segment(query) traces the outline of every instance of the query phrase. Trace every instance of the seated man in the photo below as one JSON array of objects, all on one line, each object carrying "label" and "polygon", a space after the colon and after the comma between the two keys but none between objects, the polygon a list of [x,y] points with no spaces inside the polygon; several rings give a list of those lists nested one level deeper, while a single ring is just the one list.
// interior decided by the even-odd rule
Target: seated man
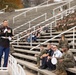
[{"label": "seated man", "polygon": [[[52,56],[54,52],[53,52],[51,43],[49,43],[48,42],[47,47],[46,53],[41,56],[42,61],[42,65],[38,68],[45,69],[48,67],[47,62],[48,59],[48,63],[52,64],[51,63],[51,59],[49,62],[48,57],[52,57]],[[51,68],[50,64],[49,66],[49,70]]]},{"label": "seated man", "polygon": [[64,46],[68,46],[68,40],[66,39],[64,34],[62,34],[60,39],[59,42],[59,48],[62,48]]},{"label": "seated man", "polygon": [[59,59],[58,60],[57,66],[56,67],[56,71],[53,72],[56,73],[58,75],[67,75],[66,70],[68,68],[73,68],[75,65],[75,60],[73,55],[71,51],[69,51],[69,47],[67,46],[63,46],[63,49],[62,47],[63,54],[61,58]]},{"label": "seated man", "polygon": [[62,30],[62,23],[60,19],[57,23],[58,24],[54,27],[56,31],[58,31]]},{"label": "seated man", "polygon": [[43,46],[44,45],[40,45],[40,54],[35,54],[35,55],[37,58],[37,67],[41,66],[40,65],[40,58],[44,53],[45,55],[46,51]]},{"label": "seated man", "polygon": [[55,70],[56,69],[56,65],[54,63],[54,66],[52,62],[48,63],[50,62],[48,62],[50,58],[51,60],[53,57],[57,59],[61,58],[62,56],[62,54],[60,50],[59,51],[56,45],[53,45],[52,49],[54,52],[52,57],[49,57],[48,55],[48,59],[47,64],[50,69],[51,67],[51,70]]}]

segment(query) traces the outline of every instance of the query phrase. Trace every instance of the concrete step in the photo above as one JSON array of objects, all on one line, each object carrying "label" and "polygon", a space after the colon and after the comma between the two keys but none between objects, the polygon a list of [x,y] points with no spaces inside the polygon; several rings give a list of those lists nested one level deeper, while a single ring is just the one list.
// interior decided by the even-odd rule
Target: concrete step
[{"label": "concrete step", "polygon": [[[18,43],[19,45],[23,45],[30,46],[30,43],[29,42],[25,42],[21,41],[23,42],[19,41]],[[37,42],[33,42],[32,45],[37,46],[35,45],[41,44]],[[17,42],[16,42],[12,45],[17,45]]]},{"label": "concrete step", "polygon": [[31,46],[19,45],[11,45],[14,47],[19,47],[30,48],[34,47],[36,46]]},{"label": "concrete step", "polygon": [[0,70],[0,75],[10,75],[8,71],[9,70]]},{"label": "concrete step", "polygon": [[[64,31],[59,31],[52,33],[52,35],[57,35],[63,32]],[[73,31],[68,31],[70,32],[65,33],[65,35],[68,34],[73,34]],[[48,35],[49,37],[50,33],[44,33],[41,35],[46,35],[47,36]]]},{"label": "concrete step", "polygon": [[76,66],[73,68],[69,68],[66,70],[72,73],[76,74]]},{"label": "concrete step", "polygon": [[26,59],[34,61],[37,61],[35,56],[32,56],[19,53],[12,53],[13,56]]},{"label": "concrete step", "polygon": [[[31,62],[24,61],[20,59],[17,59],[18,63],[26,67],[28,67],[28,68],[38,72],[39,73],[41,73],[45,75],[57,75],[52,72],[51,71],[38,69],[38,67],[36,67],[36,64],[34,64]],[[29,65],[28,66],[28,64],[29,64]]]},{"label": "concrete step", "polygon": [[[49,39],[37,39],[37,41],[42,42],[46,41],[47,40]],[[59,41],[61,39],[51,39],[53,40],[49,40],[53,42],[54,41]],[[66,40],[70,41],[73,41],[73,38],[69,38]],[[74,40],[76,40],[75,38]]]},{"label": "concrete step", "polygon": [[15,48],[14,47],[14,51],[23,53],[34,54],[39,54],[41,52],[37,51],[32,51],[23,49]]}]

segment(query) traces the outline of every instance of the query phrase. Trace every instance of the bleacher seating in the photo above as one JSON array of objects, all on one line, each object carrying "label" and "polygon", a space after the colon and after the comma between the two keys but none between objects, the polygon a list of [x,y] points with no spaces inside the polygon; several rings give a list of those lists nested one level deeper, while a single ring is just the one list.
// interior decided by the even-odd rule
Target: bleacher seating
[{"label": "bleacher seating", "polygon": [[[38,39],[37,37],[37,42],[32,42],[32,46],[31,47],[30,43],[25,41],[25,37],[24,39],[14,43],[13,44],[12,46],[14,47],[13,51],[14,50],[12,54],[17,60],[19,64],[21,64],[23,66],[27,67],[32,70],[36,71],[38,74],[39,75],[41,74],[46,75],[56,75],[52,72],[47,70],[42,70],[37,67],[36,66],[37,61],[35,55],[35,54],[39,54],[40,52],[40,48],[38,47],[32,50],[29,50],[32,48],[40,44],[41,43],[42,43],[51,38],[61,33],[62,32],[64,32],[62,31],[56,31],[55,28],[52,28],[52,36],[50,36],[50,32],[45,33],[47,32],[41,34],[41,35]],[[39,15],[40,15],[45,12],[47,11],[48,15],[48,18],[52,16],[51,12],[49,12],[53,10],[52,9],[62,4],[58,4],[58,5],[51,6],[38,9],[38,13],[34,12],[34,10],[33,10],[27,14],[28,16],[27,17],[21,16],[19,20],[19,18],[17,19],[15,24],[13,25],[12,26],[12,21],[10,24],[11,27],[14,28],[21,24],[26,22],[38,16]],[[70,50],[74,53],[74,57],[76,52],[75,49],[74,50],[73,48],[73,44],[70,43],[74,40],[73,39],[73,30],[72,30],[68,32],[66,32],[65,36],[68,41],[68,42],[70,46]],[[6,17],[11,21],[10,17],[12,17],[14,14],[14,13],[14,12],[10,13],[6,13],[1,15],[1,18],[2,18],[1,21],[4,17]],[[50,42],[52,42],[57,45],[58,45],[58,42],[60,38],[60,36],[56,38],[51,40]],[[61,22],[62,25],[62,23],[63,19],[65,24],[67,17],[71,16],[73,14],[68,15],[70,16],[65,17],[57,22]],[[75,70],[76,72],[76,68],[71,68],[67,70],[74,73],[76,73]],[[18,29],[17,33],[21,32],[22,31],[26,28],[27,30],[27,27],[23,27],[25,28],[23,29],[24,28]],[[45,49],[48,49],[46,47],[47,43],[45,43],[44,46]],[[65,28],[66,31],[69,27],[68,25],[68,28],[66,28],[64,26],[63,29],[64,30],[64,28]],[[33,25],[34,24],[35,26],[36,23],[31,24]],[[76,48],[76,42],[75,44],[75,48]],[[19,13],[15,13],[16,15],[17,14]],[[72,25],[70,28],[73,27]],[[75,42],[76,40],[76,39],[74,39]],[[74,37],[76,37],[76,33],[75,36]],[[38,20],[37,23],[39,22]],[[76,56],[75,59],[76,61]],[[13,15],[11,15],[12,13]],[[9,15],[6,15],[7,14]],[[22,18],[24,19],[21,19]],[[69,21],[69,18],[68,19]],[[76,18],[75,19],[76,21]],[[2,17],[3,16],[3,18]]]},{"label": "bleacher seating", "polygon": [[[31,51],[29,51],[30,49],[34,47],[40,43],[42,43],[49,39],[61,33],[63,31],[56,31],[54,27],[52,30],[53,30],[52,35],[52,37],[50,36],[50,32],[44,33],[39,37],[41,38],[37,38],[37,42],[32,42],[32,46],[29,45],[31,44],[25,41],[21,41],[17,42],[20,44],[18,46],[16,41],[13,45],[14,49],[14,53],[11,54],[17,59],[18,63],[24,66],[36,71],[40,74],[41,73],[45,75],[45,73],[48,75],[53,74],[51,75],[56,75],[50,71],[51,72],[49,72],[46,70],[41,70],[37,68],[39,67],[36,67],[36,61],[37,61],[35,56],[33,55],[38,54],[39,54],[40,49],[39,48],[39,47],[36,48]],[[70,50],[74,53],[75,53],[75,49],[74,51],[72,46],[73,46],[71,43],[73,40],[73,30],[69,30],[71,31],[65,33],[65,36],[68,41],[68,42],[70,46]],[[58,45],[58,42],[60,38],[60,36],[56,38],[51,40],[50,42],[52,42],[57,45]],[[66,71],[69,71],[75,73],[75,68],[70,68]],[[66,17],[65,17],[62,19],[60,21],[64,19],[66,20],[68,16],[68,20],[69,18],[69,16],[74,15],[76,14],[74,13],[72,14],[71,14]],[[47,42],[45,45],[44,43],[44,48],[46,49]],[[74,56],[75,58],[76,61],[76,56]],[[70,28],[73,27],[72,25]],[[69,29],[68,27],[66,30]],[[76,39],[74,39],[75,42],[76,40]],[[75,34],[74,38],[76,36]],[[75,47],[76,49],[76,44]],[[47,71],[48,73],[46,73]],[[62,22],[61,23],[62,25]]]}]

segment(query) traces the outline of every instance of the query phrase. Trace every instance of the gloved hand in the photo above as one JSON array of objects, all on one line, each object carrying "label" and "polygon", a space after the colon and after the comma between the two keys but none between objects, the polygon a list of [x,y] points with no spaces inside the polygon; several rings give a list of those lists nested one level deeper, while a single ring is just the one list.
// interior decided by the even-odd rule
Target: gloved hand
[{"label": "gloved hand", "polygon": [[8,31],[7,28],[4,30],[4,34],[5,33]]},{"label": "gloved hand", "polygon": [[13,40],[12,39],[9,35],[9,41]]}]

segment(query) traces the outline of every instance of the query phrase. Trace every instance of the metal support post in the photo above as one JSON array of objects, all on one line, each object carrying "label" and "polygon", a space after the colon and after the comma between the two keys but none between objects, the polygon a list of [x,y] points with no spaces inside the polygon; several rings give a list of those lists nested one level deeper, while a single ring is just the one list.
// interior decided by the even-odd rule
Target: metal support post
[{"label": "metal support post", "polygon": [[31,24],[29,20],[29,29],[31,26]]},{"label": "metal support post", "polygon": [[19,34],[17,37],[17,45],[19,45],[19,41],[18,43],[19,39],[18,41],[19,37]]},{"label": "metal support post", "polygon": [[51,22],[50,29],[50,35],[52,38],[52,24]]},{"label": "metal support post", "polygon": [[73,49],[75,48],[75,44],[74,46],[75,42],[75,27],[73,30]]},{"label": "metal support post", "polygon": [[45,13],[45,22],[47,18],[47,13]]}]

